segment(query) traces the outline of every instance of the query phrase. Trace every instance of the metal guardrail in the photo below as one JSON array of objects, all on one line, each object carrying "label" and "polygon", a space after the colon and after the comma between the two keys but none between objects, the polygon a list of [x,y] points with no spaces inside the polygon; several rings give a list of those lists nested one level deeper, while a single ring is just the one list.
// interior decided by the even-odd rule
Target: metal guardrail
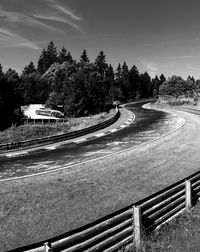
[{"label": "metal guardrail", "polygon": [[198,115],[200,115],[200,109],[191,108],[186,106],[181,106],[179,107],[178,108],[178,109],[183,111]]},{"label": "metal guardrail", "polygon": [[91,133],[104,128],[112,124],[119,118],[120,114],[120,112],[118,108],[115,110],[117,111],[115,115],[111,118],[101,123],[90,127],[75,131],[63,134],[45,137],[40,138],[32,140],[20,141],[12,143],[0,144],[0,150],[8,150],[19,149],[23,147],[28,147],[34,145],[43,145],[57,142],[71,139],[82,136],[86,134]]},{"label": "metal guardrail", "polygon": [[58,123],[63,123],[68,121],[67,119],[59,118],[55,119],[49,118],[51,119],[44,119],[40,118],[36,119],[22,118],[21,121],[24,124],[47,124],[47,123],[49,124],[53,123],[51,124],[55,123],[53,124],[60,122]]},{"label": "metal guardrail", "polygon": [[82,227],[51,239],[24,247],[19,248],[11,251],[40,252],[49,251],[58,252],[62,251],[69,252],[81,252],[85,251],[90,252],[103,252],[101,251],[109,252],[118,251],[120,247],[129,245],[134,243],[136,247],[139,247],[142,237],[143,232],[151,231],[168,220],[181,211],[189,207],[200,198],[200,171],[199,171],[187,177],[176,183],[171,185],[164,189],[126,207],[101,219]]}]

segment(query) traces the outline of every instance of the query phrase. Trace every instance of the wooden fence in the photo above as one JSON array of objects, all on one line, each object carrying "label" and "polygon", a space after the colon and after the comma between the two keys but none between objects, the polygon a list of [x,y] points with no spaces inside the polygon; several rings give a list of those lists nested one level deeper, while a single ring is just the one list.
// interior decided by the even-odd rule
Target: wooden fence
[{"label": "wooden fence", "polygon": [[91,252],[99,252],[106,251],[104,252],[118,251],[122,246],[126,246],[133,243],[137,248],[140,247],[142,236],[145,232],[150,232],[176,215],[185,209],[193,205],[200,198],[200,170],[190,176],[176,183],[171,185],[164,189],[128,206],[123,209],[101,219],[82,227],[51,239],[24,247],[19,248],[11,251],[41,252],[48,251],[59,252],[57,251],[74,252],[84,252],[82,251]]}]

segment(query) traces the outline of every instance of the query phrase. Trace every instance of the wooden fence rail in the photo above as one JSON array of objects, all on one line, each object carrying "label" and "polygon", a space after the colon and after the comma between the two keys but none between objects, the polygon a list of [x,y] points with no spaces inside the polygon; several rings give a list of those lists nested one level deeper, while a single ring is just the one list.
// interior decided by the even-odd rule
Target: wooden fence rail
[{"label": "wooden fence rail", "polygon": [[40,252],[49,251],[58,252],[62,251],[69,252],[81,252],[85,251],[90,252],[100,252],[104,251],[108,252],[117,251],[122,246],[133,244],[139,249],[142,239],[142,235],[146,232],[150,232],[185,209],[189,209],[200,197],[200,170],[190,176],[176,183],[171,185],[166,188],[147,197],[101,219],[80,228],[50,239],[48,241],[44,241],[24,247],[18,248],[12,251]]}]

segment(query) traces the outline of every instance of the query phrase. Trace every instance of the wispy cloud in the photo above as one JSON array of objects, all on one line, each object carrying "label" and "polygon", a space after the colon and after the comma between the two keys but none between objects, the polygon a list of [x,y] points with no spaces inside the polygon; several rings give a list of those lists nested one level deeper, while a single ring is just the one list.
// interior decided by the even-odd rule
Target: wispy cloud
[{"label": "wispy cloud", "polygon": [[44,22],[47,21],[62,22],[67,24],[77,30],[81,32],[80,23],[82,19],[80,16],[76,15],[74,11],[59,2],[55,0],[46,0],[42,1],[36,0],[32,2],[24,1],[26,0],[21,0],[21,6],[23,6],[22,10],[17,11],[16,8],[10,10],[10,6],[6,6],[6,0],[2,0],[2,3],[4,3],[4,9],[0,3],[0,17],[2,17],[4,21],[23,25],[34,26],[38,28],[48,30],[46,31],[60,32],[65,33],[65,31],[58,28],[56,24],[54,23],[49,24],[49,22]]},{"label": "wispy cloud", "polygon": [[77,29],[81,28],[76,24],[70,21],[65,18],[64,18],[57,16],[53,16],[37,15],[38,14],[32,16],[36,17],[34,18],[48,20],[52,21],[61,22],[68,24],[73,27]]},{"label": "wispy cloud", "polygon": [[7,29],[0,28],[0,45],[4,47],[25,47],[30,48],[36,50],[40,50],[42,49],[38,47],[37,44],[30,41],[12,32]]},{"label": "wispy cloud", "polygon": [[176,60],[187,59],[193,59],[200,58],[200,55],[180,55],[178,56],[171,56],[161,57],[164,59]]},{"label": "wispy cloud", "polygon": [[51,7],[55,9],[56,9],[62,13],[66,14],[69,17],[75,20],[76,20],[80,21],[81,19],[81,17],[75,14],[75,12],[70,9],[65,7],[60,4],[57,3],[56,0],[47,0],[45,1],[49,2]]},{"label": "wispy cloud", "polygon": [[145,59],[138,59],[139,61],[142,65],[145,71],[147,71],[151,76],[152,77],[153,77],[157,74],[158,70],[158,68],[156,64],[157,63],[155,63],[152,61]]},{"label": "wispy cloud", "polygon": [[15,12],[11,12],[5,11],[1,9],[0,10],[0,17],[6,18],[5,19],[5,21],[16,23],[21,23],[21,24],[34,26],[39,28],[51,31],[55,31],[62,32],[62,33],[64,32],[58,29],[48,25],[42,22],[41,22],[34,18],[30,16],[23,14]]}]

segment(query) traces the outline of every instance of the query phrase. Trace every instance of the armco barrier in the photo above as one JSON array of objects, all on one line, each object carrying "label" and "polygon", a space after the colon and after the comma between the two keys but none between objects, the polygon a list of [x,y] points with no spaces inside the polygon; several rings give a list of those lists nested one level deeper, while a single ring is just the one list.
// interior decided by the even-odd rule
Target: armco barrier
[{"label": "armco barrier", "polygon": [[180,110],[190,113],[198,115],[200,115],[200,109],[191,108],[186,106],[181,106],[176,108],[178,108],[178,110]]},{"label": "armco barrier", "polygon": [[53,143],[57,142],[71,139],[82,136],[86,134],[91,133],[104,128],[112,124],[119,118],[120,114],[120,112],[118,108],[116,108],[116,114],[111,118],[99,124],[80,130],[67,133],[58,135],[40,138],[32,140],[29,140],[12,143],[2,144],[0,144],[0,150],[6,150],[19,149],[23,147],[27,147],[33,145],[41,145]]},{"label": "armco barrier", "polygon": [[90,252],[100,252],[104,251],[109,252],[114,251],[118,251],[120,247],[129,245],[134,243],[136,247],[140,247],[143,232],[151,231],[185,209],[190,207],[193,203],[199,199],[200,195],[200,171],[195,173],[176,183],[171,185],[164,189],[128,206],[123,209],[101,219],[80,228],[56,237],[50,239],[46,241],[44,241],[24,247],[19,248],[11,251],[42,252],[47,251],[60,252],[58,251],[73,252],[81,252],[85,251]]}]

